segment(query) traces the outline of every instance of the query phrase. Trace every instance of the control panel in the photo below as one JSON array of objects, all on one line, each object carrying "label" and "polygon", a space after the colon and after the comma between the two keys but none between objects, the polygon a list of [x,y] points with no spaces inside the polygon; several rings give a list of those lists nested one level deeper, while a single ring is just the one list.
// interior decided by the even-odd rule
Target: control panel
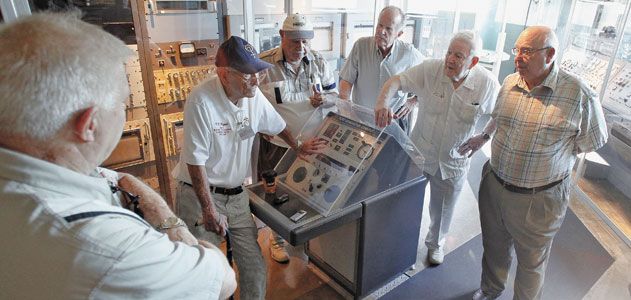
[{"label": "control panel", "polygon": [[[590,87],[596,91],[600,91],[603,85],[605,76],[608,66],[608,58],[599,55],[593,52],[587,52],[583,53],[573,49],[569,49],[563,56],[563,59],[561,64],[561,68],[566,71],[577,75],[588,83]],[[619,66],[614,65],[614,69],[612,71],[612,75],[619,71]]]},{"label": "control panel", "polygon": [[183,144],[183,112],[178,112],[176,113],[161,115],[162,127],[164,146],[166,150],[167,155],[170,156],[178,155]]},{"label": "control panel", "polygon": [[617,113],[619,113],[628,117],[631,116],[631,64],[627,63],[620,63],[619,71],[617,74],[613,73],[607,86],[603,101],[603,105]]},{"label": "control panel", "polygon": [[[574,49],[570,49],[564,54],[561,68],[577,75],[588,83],[590,87],[599,93],[603,86],[609,64],[609,58],[605,56],[591,52],[586,52],[591,54],[584,54]],[[631,115],[631,71],[629,63],[617,58],[613,64],[602,101],[603,106],[612,111],[618,113],[625,115]]]},{"label": "control panel", "polygon": [[322,153],[310,156],[304,159],[296,159],[289,169],[285,178],[285,184],[296,193],[307,201],[309,205],[325,216],[334,209],[344,204],[346,198],[355,188],[374,159],[378,154],[389,137],[388,135],[380,135],[379,131],[373,128],[330,112],[316,136],[326,141],[328,145]]},{"label": "control panel", "polygon": [[128,109],[132,109],[140,107],[146,107],[146,101],[140,65],[138,52],[137,45],[128,45],[128,47],[134,51],[134,55],[131,56],[125,64],[125,69],[130,91],[130,100],[128,104]]},{"label": "control panel", "polygon": [[159,104],[185,100],[195,86],[204,80],[208,75],[210,73],[214,71],[215,66],[201,66],[197,67],[192,67],[178,68],[163,70],[154,70],[154,76],[157,93],[157,100]]},{"label": "control panel", "polygon": [[130,120],[125,123],[122,136],[120,141],[107,159],[102,165],[114,169],[145,163],[155,160],[155,155],[153,149],[149,124],[149,120],[145,118],[146,119]]},{"label": "control panel", "polygon": [[208,75],[214,71],[214,64],[216,52],[219,46],[219,40],[199,40],[195,41],[182,41],[152,44],[151,49],[157,98],[158,104],[168,103],[185,100],[195,86],[204,80]]}]

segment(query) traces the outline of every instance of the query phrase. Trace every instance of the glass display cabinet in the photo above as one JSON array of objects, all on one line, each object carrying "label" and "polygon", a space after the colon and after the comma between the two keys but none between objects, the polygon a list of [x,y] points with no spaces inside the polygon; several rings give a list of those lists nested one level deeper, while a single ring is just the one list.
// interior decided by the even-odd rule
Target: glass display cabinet
[{"label": "glass display cabinet", "polygon": [[[300,133],[299,139],[304,140],[314,137],[327,141],[326,146],[322,153],[297,159],[293,153],[286,154],[275,169],[279,175],[275,193],[267,192],[263,181],[247,187],[252,211],[256,216],[293,245],[306,244],[306,252],[312,262],[357,298],[365,296],[407,270],[415,263],[423,204],[423,192],[427,183],[422,171],[423,157],[401,129],[394,123],[382,129],[375,127],[373,110],[341,100],[322,106],[315,111]],[[398,253],[395,257],[380,253]]]},{"label": "glass display cabinet", "polygon": [[630,2],[626,0],[606,1],[579,0],[575,2],[569,19],[568,32],[561,60],[561,67],[585,80],[601,99],[610,135],[607,144],[596,152],[581,155],[576,168],[575,177],[580,193],[595,210],[610,224],[612,228],[627,244],[631,245],[631,129],[631,67],[631,26],[628,19]]}]

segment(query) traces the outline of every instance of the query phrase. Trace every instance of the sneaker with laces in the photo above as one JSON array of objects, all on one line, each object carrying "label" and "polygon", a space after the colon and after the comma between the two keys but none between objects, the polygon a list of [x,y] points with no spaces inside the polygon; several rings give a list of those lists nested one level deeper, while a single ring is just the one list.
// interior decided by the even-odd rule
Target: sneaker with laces
[{"label": "sneaker with laces", "polygon": [[287,263],[289,260],[289,256],[287,251],[285,248],[285,243],[282,239],[279,241],[271,237],[270,242],[270,250],[272,259],[279,263]]},{"label": "sneaker with laces", "polygon": [[437,248],[435,249],[428,249],[428,260],[430,264],[434,265],[438,265],[443,263],[444,257],[444,253],[442,249],[443,248]]}]

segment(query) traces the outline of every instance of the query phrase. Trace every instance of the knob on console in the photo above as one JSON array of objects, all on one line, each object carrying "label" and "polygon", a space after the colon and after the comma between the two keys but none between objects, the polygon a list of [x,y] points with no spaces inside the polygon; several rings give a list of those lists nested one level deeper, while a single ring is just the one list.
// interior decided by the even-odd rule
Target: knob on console
[{"label": "knob on console", "polygon": [[307,172],[307,170],[303,165],[295,170],[293,175],[292,178],[294,182],[298,183],[302,181],[306,178]]}]

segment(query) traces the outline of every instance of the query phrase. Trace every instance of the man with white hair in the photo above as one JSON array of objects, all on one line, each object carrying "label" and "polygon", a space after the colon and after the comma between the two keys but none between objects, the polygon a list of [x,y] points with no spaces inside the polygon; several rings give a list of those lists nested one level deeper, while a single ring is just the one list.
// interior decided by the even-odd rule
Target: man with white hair
[{"label": "man with white hair", "polygon": [[[310,42],[314,36],[313,25],[304,15],[296,13],[287,16],[280,31],[281,41],[281,46],[259,54],[261,59],[273,65],[271,68],[267,69],[267,83],[260,88],[262,92],[286,122],[288,127],[295,138],[316,108],[322,104],[327,94],[337,94],[336,79],[326,60],[316,51],[310,49]],[[289,147],[281,139],[275,138],[268,141],[266,136],[261,136],[258,157],[258,172],[260,177],[262,172],[274,169]],[[270,236],[270,250],[271,256],[275,261],[284,263],[289,261],[289,256],[285,248],[285,241],[273,231]]]},{"label": "man with white hair", "polygon": [[415,93],[421,100],[417,123],[411,133],[411,139],[424,156],[424,172],[431,187],[429,210],[431,222],[425,243],[428,248],[428,261],[432,264],[442,264],[444,256],[443,246],[450,225],[456,201],[465,183],[471,155],[488,141],[494,125],[491,120],[481,134],[473,135],[478,121],[484,115],[489,115],[493,109],[499,88],[498,80],[487,70],[478,64],[479,59],[478,54],[482,47],[481,38],[473,31],[463,31],[458,33],[451,39],[448,50],[444,59],[430,59],[388,80],[379,96],[375,110],[377,125],[384,126],[392,120],[408,113],[414,101],[408,101],[403,109],[394,115],[388,101],[398,91]]},{"label": "man with white hair", "polygon": [[473,294],[473,299],[495,299],[504,291],[512,259],[512,247],[518,260],[514,286],[514,299],[541,299],[545,272],[553,240],[565,217],[571,190],[571,176],[577,154],[596,150],[606,143],[608,134],[601,105],[597,95],[580,79],[560,69],[556,61],[556,55],[559,45],[556,35],[548,26],[533,26],[527,28],[521,33],[512,49],[517,72],[506,77],[500,90],[496,106],[492,114],[497,126],[492,143],[491,159],[483,167],[479,192],[479,209],[484,249],[482,263],[481,288]]},{"label": "man with white hair", "polygon": [[[129,175],[97,168],[110,154],[120,139],[125,120],[125,105],[129,92],[125,79],[124,64],[131,52],[121,41],[95,26],[83,22],[73,15],[37,14],[0,26],[0,44],[13,45],[0,54],[0,201],[0,238],[4,244],[0,249],[0,299],[168,298],[227,298],[236,288],[234,273],[220,250],[207,242],[196,240],[158,194],[139,180]],[[126,190],[140,197],[118,198],[119,190]],[[127,208],[136,207],[144,214],[144,219]]]},{"label": "man with white hair", "polygon": [[[380,12],[374,36],[361,38],[356,41],[340,73],[340,98],[350,100],[352,90],[352,102],[373,109],[376,104],[376,100],[382,87],[389,78],[402,72],[420,63],[423,59],[421,53],[412,45],[397,39],[403,34],[406,18],[406,14],[397,6],[387,6]],[[392,107],[397,108],[405,103],[407,94],[401,92],[392,95],[388,102]],[[404,131],[408,132],[409,130],[406,118],[401,118],[397,121]]]}]

